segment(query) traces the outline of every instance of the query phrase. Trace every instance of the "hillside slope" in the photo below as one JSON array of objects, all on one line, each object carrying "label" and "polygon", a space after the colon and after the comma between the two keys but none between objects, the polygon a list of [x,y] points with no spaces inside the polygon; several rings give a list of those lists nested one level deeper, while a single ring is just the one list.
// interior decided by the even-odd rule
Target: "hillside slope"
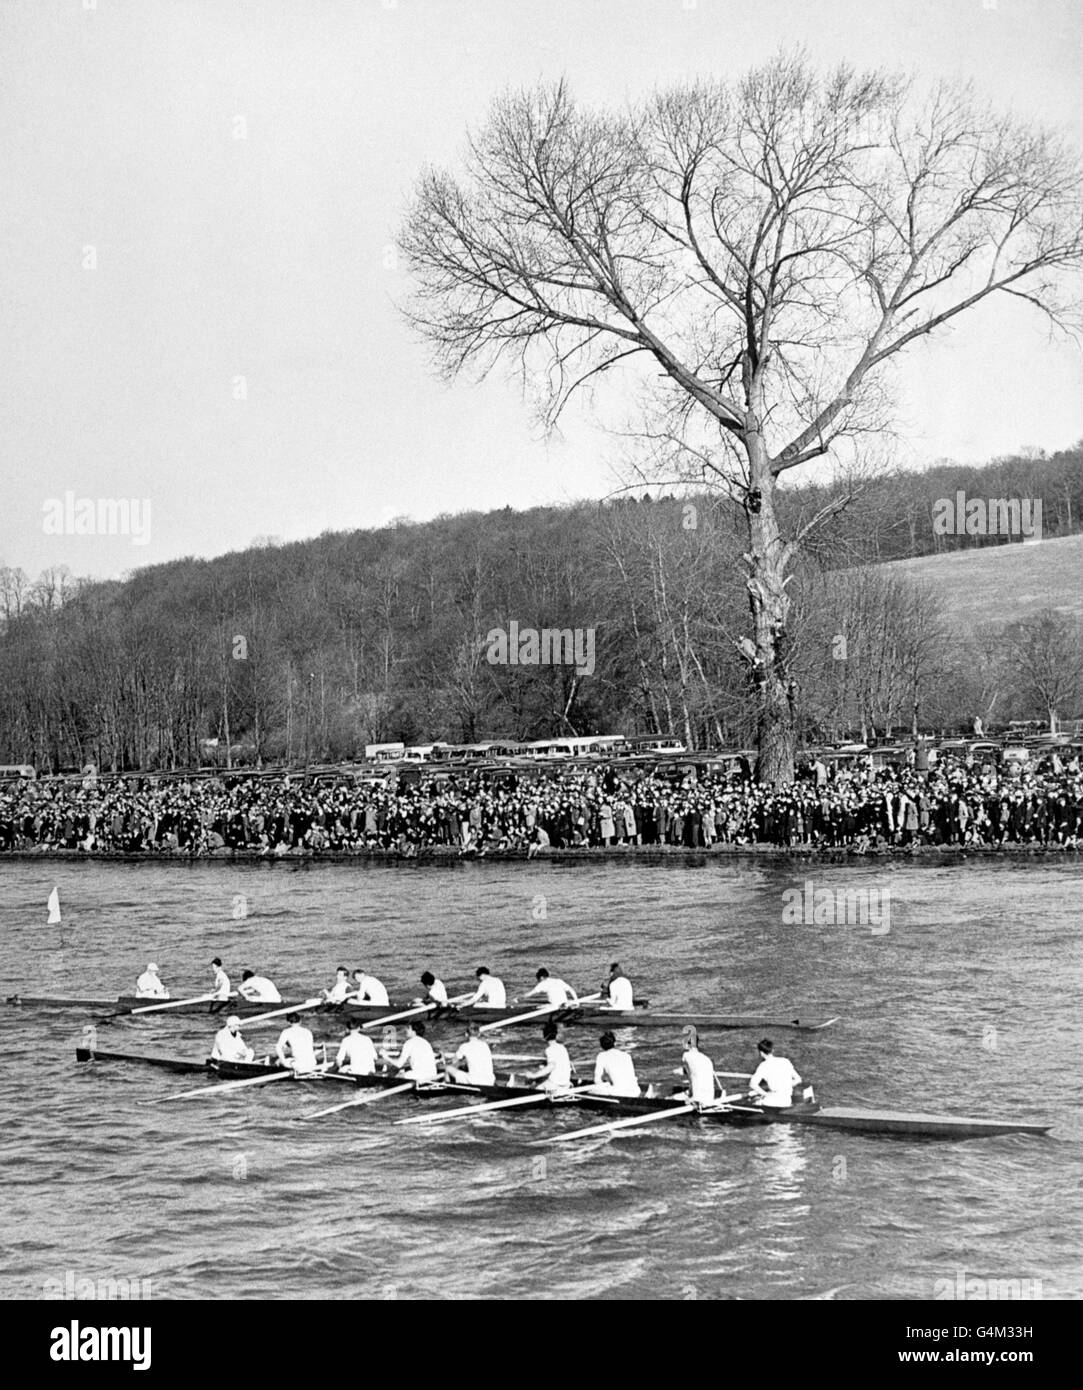
[{"label": "hillside slope", "polygon": [[928,583],[945,604],[948,621],[960,630],[1020,620],[1048,608],[1083,619],[1083,534],[1058,539],[969,550],[887,563],[885,568]]}]

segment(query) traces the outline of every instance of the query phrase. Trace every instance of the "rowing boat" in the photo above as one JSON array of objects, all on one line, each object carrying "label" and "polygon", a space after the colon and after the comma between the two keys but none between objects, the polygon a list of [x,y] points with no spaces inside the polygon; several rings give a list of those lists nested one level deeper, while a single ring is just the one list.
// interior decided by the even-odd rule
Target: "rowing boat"
[{"label": "rowing boat", "polygon": [[[813,1100],[782,1109],[743,1104],[704,1106],[673,1116],[683,1123],[742,1127],[789,1124],[882,1136],[897,1136],[922,1139],[968,1139],[1016,1133],[1037,1136],[1047,1134],[1052,1126],[1023,1121],[821,1106]],[[611,1118],[644,1117],[672,1110],[688,1111],[684,1096],[625,1098],[579,1091],[573,1096],[548,1096],[530,1087],[447,1082],[418,1084],[410,1094],[414,1099],[433,1100],[452,1095],[474,1095],[484,1100],[537,1097],[536,1110],[568,1112],[572,1108],[604,1113]],[[258,1062],[192,1061],[151,1055],[104,1052],[79,1046],[75,1057],[82,1062],[114,1061],[146,1064],[176,1072],[212,1072],[227,1081],[255,1078],[283,1069],[274,1063]],[[345,1082],[361,1088],[389,1089],[401,1084],[401,1077],[393,1073],[358,1075],[348,1073],[322,1073],[312,1080]]]},{"label": "rowing boat", "polygon": [[[594,1006],[570,1006],[545,1012],[545,1020],[583,1026],[679,1028],[690,1023],[702,1030],[786,1031],[817,1032],[836,1024],[837,1018],[816,1022],[782,1014],[728,1014],[682,1013],[652,1010],[644,999],[633,1010],[623,1011]],[[11,995],[4,1002],[11,1007],[78,1008],[127,1015],[153,1004],[170,1002],[131,996],[108,999],[98,999]],[[266,1013],[269,1008],[284,1014],[289,1008],[300,1008],[304,999],[272,1004],[233,998],[226,1001],[195,1001],[147,1015],[152,1021],[178,1014],[212,1016],[235,1014],[242,1017]],[[449,1005],[433,1007],[426,1015],[426,1023],[525,1023],[524,1006],[490,1007],[460,1007]],[[305,1010],[309,1016],[331,1016],[345,1023],[355,1020],[368,1022],[415,1008],[414,1000],[384,1005],[351,1003],[322,1005]]]}]

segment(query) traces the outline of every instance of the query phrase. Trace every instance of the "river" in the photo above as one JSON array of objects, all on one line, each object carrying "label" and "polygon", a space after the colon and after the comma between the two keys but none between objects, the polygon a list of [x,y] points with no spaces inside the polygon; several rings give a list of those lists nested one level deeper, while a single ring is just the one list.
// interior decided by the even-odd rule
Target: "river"
[{"label": "river", "polygon": [[[0,1292],[8,1298],[117,1287],[156,1298],[938,1298],[962,1279],[1011,1281],[1046,1298],[1083,1295],[1083,1091],[1079,901],[1082,872],[1073,860],[826,864],[748,858],[642,866],[628,863],[363,865],[18,861],[0,864],[0,991],[114,997],[153,959],[177,997],[206,989],[210,956],[220,954],[236,981],[247,964],[274,978],[286,994],[329,983],[337,964],[366,965],[402,997],[427,966],[462,988],[483,963],[524,993],[540,964],[585,988],[618,959],[653,1003],[679,1010],[758,1011],[841,1021],[821,1033],[777,1033],[775,1041],[826,1103],[1015,1117],[1053,1123],[1049,1137],[1010,1136],[958,1143],[869,1137],[784,1126],[740,1131],[667,1122],[617,1139],[538,1149],[530,1142],[583,1119],[511,1112],[438,1130],[396,1125],[418,1102],[396,1099],[308,1123],[298,1116],[326,1098],[329,1087],[278,1085],[208,1102],[159,1105],[162,1096],[201,1082],[144,1068],[75,1065],[73,1052],[89,1014],[3,1007],[6,1063],[0,1088],[0,1159],[5,1207]],[[197,1018],[99,1024],[99,1047],[201,1057],[213,1031]],[[890,894],[864,926],[790,922],[783,893],[806,886]],[[679,1037],[642,1031],[634,1053],[640,1076],[666,1080],[679,1059]],[[751,1071],[756,1033],[720,1033],[705,1039],[719,1069]],[[533,1029],[511,1033],[501,1050],[527,1054],[541,1047]],[[65,912],[62,928],[45,926],[45,900],[56,883]],[[572,1029],[572,1056],[593,1057],[595,1032]]]}]

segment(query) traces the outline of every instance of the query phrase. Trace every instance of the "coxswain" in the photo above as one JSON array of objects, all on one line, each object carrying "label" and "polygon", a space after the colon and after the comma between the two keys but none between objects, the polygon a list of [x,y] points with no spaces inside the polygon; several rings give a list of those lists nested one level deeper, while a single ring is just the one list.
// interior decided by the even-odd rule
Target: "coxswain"
[{"label": "coxswain", "polygon": [[382,982],[372,975],[359,968],[353,972],[353,992],[350,997],[356,1003],[368,1003],[381,1006],[389,1005],[389,996],[386,988]]},{"label": "coxswain", "polygon": [[253,1050],[247,1045],[240,1031],[240,1018],[232,1014],[226,1021],[225,1026],[216,1033],[211,1054],[212,1060],[231,1062],[252,1062],[254,1058]]},{"label": "coxswain", "polygon": [[545,998],[548,1003],[553,1006],[578,1005],[578,997],[575,991],[562,979],[551,977],[547,969],[541,968],[536,973],[537,984],[523,997],[527,999],[539,995]]},{"label": "coxswain", "polygon": [[635,1009],[633,985],[623,972],[619,962],[614,962],[610,967],[609,978],[600,991],[605,1001],[603,1007],[615,1010],[630,1012]]},{"label": "coxswain", "polygon": [[153,998],[168,999],[171,995],[159,977],[157,964],[149,963],[144,971],[138,978],[136,984],[136,996],[142,998]]},{"label": "coxswain", "polygon": [[430,1003],[440,1005],[446,1005],[448,1001],[447,989],[441,980],[437,979],[430,971],[425,971],[420,978],[421,982],[425,989],[425,994],[418,1002],[423,1003]]},{"label": "coxswain", "polygon": [[335,1063],[335,1070],[355,1075],[371,1075],[376,1072],[378,1059],[376,1049],[372,1039],[367,1033],[363,1032],[360,1021],[355,1020],[350,1023],[349,1028],[339,1048]]},{"label": "coxswain", "polygon": [[490,1086],[495,1084],[495,1074],[491,1049],[481,1036],[479,1023],[471,1022],[467,1026],[467,1037],[455,1053],[452,1064],[446,1065],[448,1079],[456,1082]]},{"label": "coxswain", "polygon": [[750,1080],[749,1096],[765,1107],[774,1108],[785,1108],[791,1106],[793,1087],[801,1085],[801,1079],[789,1059],[774,1054],[772,1040],[765,1038],[757,1043],[760,1061]]},{"label": "coxswain", "polygon": [[245,969],[242,974],[242,980],[238,990],[239,996],[252,1002],[282,1003],[282,997],[277,988],[269,978],[257,974],[249,969]]},{"label": "coxswain", "polygon": [[276,1048],[276,1055],[280,1064],[291,1069],[298,1075],[305,1075],[313,1073],[318,1069],[313,1033],[302,1023],[300,1013],[292,1012],[287,1015],[287,1026],[280,1035]]},{"label": "coxswain", "polygon": [[385,1049],[380,1053],[390,1069],[400,1074],[403,1079],[418,1082],[432,1082],[438,1080],[438,1067],[435,1054],[425,1035],[425,1024],[419,1021],[409,1021],[407,1025],[407,1037],[398,1056],[394,1057]]},{"label": "coxswain", "polygon": [[714,1065],[710,1058],[699,1049],[698,1031],[695,1026],[689,1025],[682,1030],[682,1039],[684,1046],[681,1060],[683,1069],[687,1082],[687,1098],[694,1103],[706,1105],[714,1102],[716,1095]]},{"label": "coxswain", "polygon": [[349,973],[346,967],[340,966],[336,970],[334,983],[329,990],[322,991],[322,997],[327,1003],[336,1004],[341,1004],[346,1001],[351,987]]},{"label": "coxswain", "polygon": [[559,1039],[559,1031],[557,1023],[549,1022],[543,1027],[542,1034],[545,1044],[545,1064],[540,1069],[525,1074],[525,1079],[536,1084],[540,1084],[540,1088],[551,1093],[562,1093],[571,1090],[572,1063],[567,1048]]},{"label": "coxswain", "polygon": [[492,975],[488,967],[482,966],[475,971],[475,976],[478,981],[478,986],[474,994],[466,1003],[466,1007],[506,1008],[507,1004],[506,990],[503,981]]},{"label": "coxswain", "polygon": [[616,1047],[616,1039],[613,1032],[607,1031],[601,1035],[599,1052],[595,1066],[593,1090],[601,1093],[630,1098],[638,1097],[641,1093],[630,1053]]},{"label": "coxswain", "polygon": [[211,965],[214,972],[214,979],[212,988],[213,1000],[216,1004],[230,1000],[231,986],[229,978],[224,970],[221,958],[217,957],[212,959]]}]

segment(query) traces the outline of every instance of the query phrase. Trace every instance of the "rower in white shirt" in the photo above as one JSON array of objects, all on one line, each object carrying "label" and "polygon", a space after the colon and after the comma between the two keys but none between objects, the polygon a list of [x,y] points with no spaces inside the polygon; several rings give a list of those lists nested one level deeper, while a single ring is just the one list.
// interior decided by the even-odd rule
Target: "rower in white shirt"
[{"label": "rower in white shirt", "polygon": [[169,992],[159,977],[157,964],[149,963],[143,973],[139,975],[136,984],[136,996],[142,998],[155,998],[166,999],[170,997]]},{"label": "rower in white shirt", "polygon": [[467,1039],[460,1046],[454,1055],[453,1064],[447,1065],[446,1070],[449,1079],[456,1082],[490,1086],[495,1084],[495,1074],[491,1049],[480,1035],[480,1024],[472,1022],[467,1025]]},{"label": "rower in white shirt", "polygon": [[507,1004],[506,990],[504,984],[499,978],[492,976],[488,967],[481,966],[474,972],[479,984],[474,994],[466,1003],[465,1007],[478,1007],[505,1008]]},{"label": "rower in white shirt", "polygon": [[280,1035],[276,1048],[276,1055],[280,1064],[291,1069],[298,1075],[305,1075],[313,1073],[318,1070],[313,1034],[301,1021],[300,1015],[292,1011],[287,1017],[287,1026]]},{"label": "rower in white shirt", "polygon": [[385,1049],[380,1053],[390,1069],[398,1073],[403,1080],[412,1080],[418,1082],[429,1082],[438,1080],[438,1067],[435,1054],[425,1035],[425,1024],[419,1021],[407,1023],[407,1037],[398,1056],[394,1057]]},{"label": "rower in white shirt", "polygon": [[258,975],[250,969],[245,969],[242,974],[242,980],[238,990],[239,996],[252,1002],[282,1003],[282,997],[277,988],[269,978]]},{"label": "rower in white shirt", "polygon": [[227,1001],[230,997],[231,989],[229,977],[224,971],[221,958],[217,957],[212,959],[211,965],[214,972],[214,979],[212,989],[214,1001],[219,1002]]},{"label": "rower in white shirt", "polygon": [[801,1085],[801,1079],[789,1059],[774,1055],[772,1041],[764,1037],[757,1045],[760,1061],[750,1080],[749,1097],[767,1108],[788,1108],[793,1102],[792,1094],[794,1087]]},{"label": "rower in white shirt", "polygon": [[629,1053],[617,1048],[615,1035],[608,1030],[600,1038],[600,1051],[596,1059],[593,1090],[622,1097],[635,1098],[642,1093],[636,1076],[632,1057]]},{"label": "rower in white shirt", "polygon": [[[544,1026],[542,1036],[546,1043],[545,1052],[545,1063],[542,1068],[525,1074],[525,1079],[535,1083],[541,1083],[540,1088],[550,1093],[562,1093],[570,1090],[572,1083],[572,1066],[570,1056],[566,1047],[559,1039],[559,1031],[556,1023],[550,1022]],[[509,1077],[509,1085],[514,1080]]]},{"label": "rower in white shirt", "polygon": [[350,1024],[349,1029],[340,1046],[336,1058],[335,1067],[338,1071],[356,1075],[371,1075],[376,1072],[378,1059],[375,1045],[369,1035],[363,1032],[360,1021],[355,1021]]},{"label": "rower in white shirt", "polygon": [[345,1002],[351,989],[348,968],[340,966],[336,970],[334,983],[329,990],[321,991],[326,1002],[333,1004],[340,1004]]},{"label": "rower in white shirt", "polygon": [[253,1050],[247,1045],[240,1031],[240,1018],[231,1014],[223,1028],[219,1030],[215,1037],[211,1055],[212,1059],[233,1062],[251,1062],[254,1058]]},{"label": "rower in white shirt", "polygon": [[429,971],[425,971],[420,978],[426,992],[419,1002],[445,1005],[449,1002],[446,986]]},{"label": "rower in white shirt", "polygon": [[554,1006],[578,1004],[578,997],[574,990],[562,979],[551,977],[547,969],[541,968],[536,973],[537,984],[523,998],[528,999],[539,995],[545,998],[548,1003]]},{"label": "rower in white shirt", "polygon": [[622,1011],[633,1011],[635,1007],[633,985],[623,972],[619,963],[615,961],[611,966],[608,980],[601,990],[605,1001],[602,1007]]},{"label": "rower in white shirt", "polygon": [[699,1104],[712,1104],[716,1096],[714,1065],[710,1058],[699,1049],[698,1030],[691,1024],[682,1030],[682,1038],[685,1049],[682,1055],[682,1065],[687,1082],[687,1094],[690,1101]]},{"label": "rower in white shirt", "polygon": [[369,1003],[381,1006],[389,1006],[389,998],[387,990],[381,981],[361,969],[356,969],[353,973],[353,992],[351,996],[357,1003]]}]

